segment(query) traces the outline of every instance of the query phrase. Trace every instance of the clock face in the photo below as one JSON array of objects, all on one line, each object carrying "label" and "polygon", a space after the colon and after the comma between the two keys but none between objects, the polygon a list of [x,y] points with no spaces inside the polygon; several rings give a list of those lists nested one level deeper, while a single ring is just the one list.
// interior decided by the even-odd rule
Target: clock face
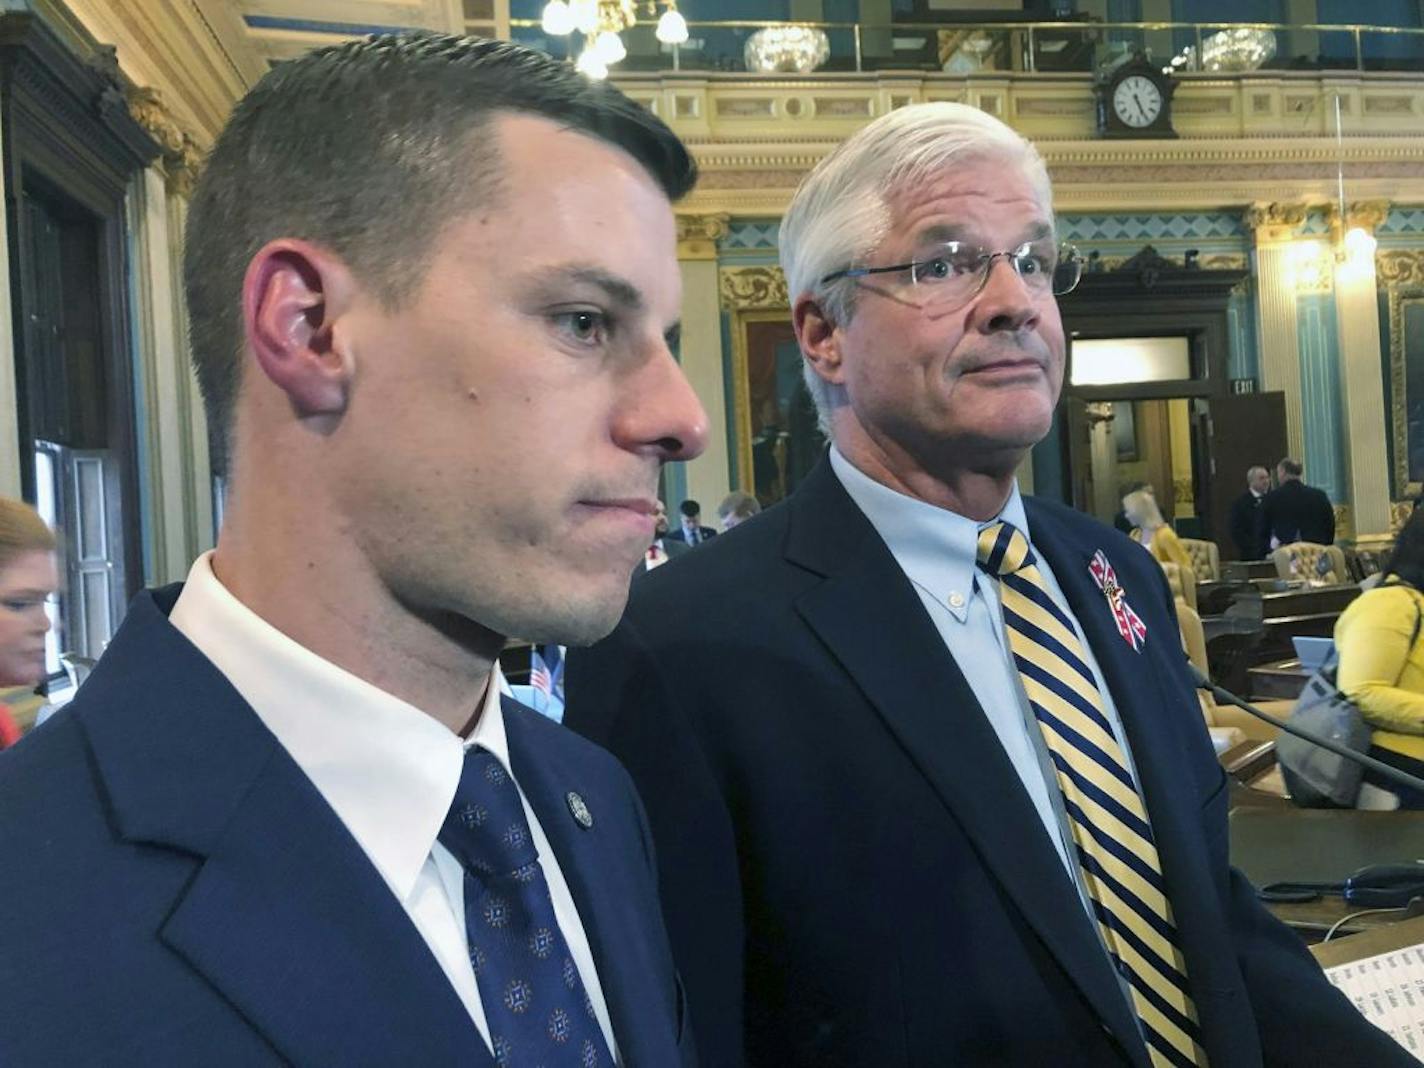
[{"label": "clock face", "polygon": [[1135,74],[1123,79],[1113,91],[1112,102],[1115,115],[1124,124],[1133,128],[1144,128],[1151,125],[1161,114],[1163,106],[1163,97],[1156,83],[1146,76]]}]

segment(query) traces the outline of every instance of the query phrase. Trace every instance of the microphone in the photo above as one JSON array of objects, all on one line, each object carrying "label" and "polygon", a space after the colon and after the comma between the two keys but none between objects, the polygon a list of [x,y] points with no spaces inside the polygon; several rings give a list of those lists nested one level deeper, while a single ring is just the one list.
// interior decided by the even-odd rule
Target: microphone
[{"label": "microphone", "polygon": [[1239,708],[1279,729],[1354,762],[1393,782],[1417,791],[1424,791],[1424,780],[1336,742],[1300,728],[1260,710],[1243,699],[1213,683],[1204,671],[1188,661],[1187,667],[1197,687],[1210,693],[1217,699]]}]

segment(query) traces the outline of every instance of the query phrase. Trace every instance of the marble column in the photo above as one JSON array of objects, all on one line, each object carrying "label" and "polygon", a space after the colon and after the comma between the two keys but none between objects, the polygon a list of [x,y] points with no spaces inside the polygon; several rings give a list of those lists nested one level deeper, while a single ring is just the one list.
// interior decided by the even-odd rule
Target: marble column
[{"label": "marble column", "polygon": [[[708,446],[700,458],[685,464],[686,496],[702,503],[704,524],[715,525],[715,509],[730,490],[730,464],[716,246],[717,240],[726,234],[729,218],[726,214],[678,216],[678,255],[683,285],[683,297],[680,360],[684,372],[707,412],[709,429]],[[676,502],[669,501],[669,509],[675,508]]]},{"label": "marble column", "polygon": [[1254,204],[1245,214],[1246,225],[1254,232],[1258,339],[1262,391],[1282,391],[1285,396],[1288,450],[1292,456],[1301,457],[1304,451],[1301,380],[1297,328],[1297,315],[1292,244],[1306,215],[1305,204]]},{"label": "marble column", "polygon": [[[21,472],[25,454],[22,450],[18,434],[20,398],[18,394],[15,372],[16,356],[14,346],[14,309],[11,303],[11,295],[9,255],[0,255],[0,326],[0,496],[19,498],[21,494]],[[9,250],[7,213],[0,211],[0,251]],[[0,167],[0,203],[4,199],[7,176]],[[0,137],[7,136],[0,128]]]},{"label": "marble column", "polygon": [[[1345,423],[1345,459],[1355,535],[1381,534],[1390,531],[1390,492],[1380,326],[1377,300],[1375,259],[1373,254],[1347,258],[1337,266],[1334,287],[1342,401]],[[1388,212],[1388,203],[1381,201],[1349,204],[1347,227],[1360,227],[1371,234]]]}]

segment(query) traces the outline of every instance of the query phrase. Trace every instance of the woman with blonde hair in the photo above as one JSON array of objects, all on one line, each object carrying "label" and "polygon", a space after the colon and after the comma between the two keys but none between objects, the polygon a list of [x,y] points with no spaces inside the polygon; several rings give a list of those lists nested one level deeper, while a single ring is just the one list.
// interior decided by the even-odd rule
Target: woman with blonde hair
[{"label": "woman with blonde hair", "polygon": [[1154,495],[1150,491],[1140,489],[1127,494],[1121,499],[1124,513],[1133,526],[1132,537],[1139,542],[1160,562],[1174,563],[1181,569],[1184,582],[1195,582],[1192,558],[1182,545],[1175,532],[1163,517]]},{"label": "woman with blonde hair", "polygon": [[[51,624],[45,606],[58,588],[55,535],[34,510],[21,501],[0,497],[0,688],[14,687],[35,688],[45,677],[45,638]],[[9,746],[19,739],[20,732],[5,706],[0,703],[0,750]]]}]

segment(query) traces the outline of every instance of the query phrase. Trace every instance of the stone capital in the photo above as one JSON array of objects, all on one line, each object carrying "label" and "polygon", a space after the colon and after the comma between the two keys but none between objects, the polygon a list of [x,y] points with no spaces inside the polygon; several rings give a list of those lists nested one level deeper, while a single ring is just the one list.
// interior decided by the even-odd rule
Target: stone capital
[{"label": "stone capital", "polygon": [[[1344,229],[1360,228],[1372,235],[1383,222],[1388,214],[1391,203],[1386,199],[1355,201],[1346,204],[1346,219]],[[1333,240],[1338,244],[1342,237],[1338,205],[1332,203],[1327,210],[1327,215]]]},{"label": "stone capital", "polygon": [[680,260],[716,260],[716,242],[728,233],[730,217],[727,213],[709,214],[680,214],[676,215],[677,229],[677,255]]},{"label": "stone capital", "polygon": [[1285,203],[1279,202],[1263,203],[1259,202],[1248,207],[1243,216],[1244,223],[1253,233],[1257,247],[1288,242],[1294,239],[1306,219],[1307,205],[1303,202]]}]

